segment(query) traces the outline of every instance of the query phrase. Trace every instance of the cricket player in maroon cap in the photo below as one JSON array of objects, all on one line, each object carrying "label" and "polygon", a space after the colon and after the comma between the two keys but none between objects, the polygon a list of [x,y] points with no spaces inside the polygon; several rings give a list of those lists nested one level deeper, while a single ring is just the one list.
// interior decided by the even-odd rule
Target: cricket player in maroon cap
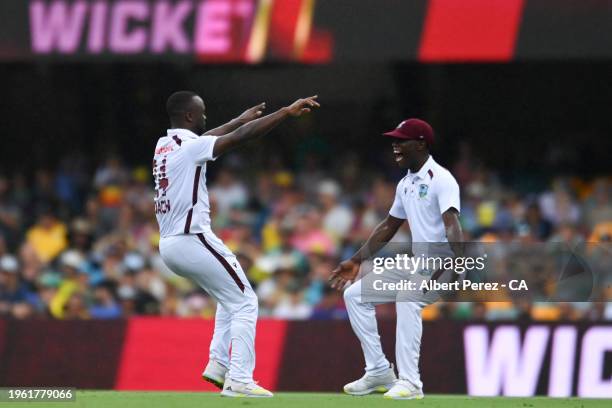
[{"label": "cricket player in maroon cap", "polygon": [[[461,256],[462,231],[458,217],[460,210],[459,186],[449,171],[437,163],[429,152],[434,140],[434,132],[429,124],[419,119],[404,120],[395,130],[383,134],[391,138],[395,162],[408,173],[398,184],[393,204],[388,215],[374,230],[365,243],[351,258],[340,263],[330,276],[331,286],[342,290],[348,282],[353,282],[343,293],[352,328],[360,340],[366,363],[365,376],[344,386],[344,392],[353,395],[364,395],[376,392],[385,392],[385,398],[402,399],[421,399],[424,395],[418,367],[422,329],[421,310],[440,298],[437,292],[417,289],[399,295],[395,298],[397,317],[396,340],[396,359],[399,377],[396,377],[393,365],[389,363],[382,350],[375,314],[375,305],[383,302],[372,302],[362,301],[362,280],[358,280],[358,274],[363,261],[374,255],[390,241],[406,220],[410,229],[412,250],[414,254],[416,245],[428,247],[438,243],[447,247],[451,255]],[[430,271],[423,269],[414,275],[426,281],[440,279],[443,271]],[[455,273],[449,270],[445,275]]]}]

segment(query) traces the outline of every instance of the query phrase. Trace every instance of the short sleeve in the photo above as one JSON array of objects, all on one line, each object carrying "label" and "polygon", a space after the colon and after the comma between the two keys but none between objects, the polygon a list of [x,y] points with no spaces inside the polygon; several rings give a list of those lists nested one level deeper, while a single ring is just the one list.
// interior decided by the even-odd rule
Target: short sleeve
[{"label": "short sleeve", "polygon": [[397,187],[396,190],[394,201],[390,209],[389,214],[394,217],[400,219],[407,219],[407,215],[404,208],[401,198],[401,189],[402,183],[400,182]]},{"label": "short sleeve", "polygon": [[198,138],[186,141],[185,143],[185,147],[189,154],[196,164],[202,164],[207,161],[215,160],[216,159],[213,155],[213,151],[217,136],[202,136]]},{"label": "short sleeve", "polygon": [[438,192],[437,197],[439,206],[440,214],[442,214],[451,208],[455,208],[456,210],[460,212],[460,190],[458,184],[452,175],[448,174],[447,176],[441,178],[439,182],[438,188]]}]

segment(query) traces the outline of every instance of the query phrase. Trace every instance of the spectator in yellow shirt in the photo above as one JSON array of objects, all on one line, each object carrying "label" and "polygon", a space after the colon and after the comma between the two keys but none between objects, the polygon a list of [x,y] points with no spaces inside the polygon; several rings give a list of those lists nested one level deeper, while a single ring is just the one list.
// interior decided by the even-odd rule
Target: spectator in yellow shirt
[{"label": "spectator in yellow shirt", "polygon": [[37,224],[30,228],[27,233],[27,241],[33,248],[40,261],[44,263],[48,263],[52,260],[66,248],[68,244],[67,237],[67,230],[65,225],[58,220],[52,213],[47,211],[42,213],[39,217]]}]

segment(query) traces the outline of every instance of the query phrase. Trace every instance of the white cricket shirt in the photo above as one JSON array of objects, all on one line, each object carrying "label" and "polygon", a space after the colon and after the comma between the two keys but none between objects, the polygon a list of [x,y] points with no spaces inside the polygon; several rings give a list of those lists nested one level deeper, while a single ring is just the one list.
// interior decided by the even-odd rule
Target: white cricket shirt
[{"label": "white cricket shirt", "polygon": [[213,150],[217,136],[198,136],[194,133],[185,129],[169,129],[166,136],[160,138],[156,146],[153,161],[153,175],[155,183],[155,211],[160,230],[160,237],[165,237],[182,234],[193,234],[205,232],[210,230],[210,209],[208,193],[206,186],[206,162],[213,160]]},{"label": "white cricket shirt", "polygon": [[393,217],[407,220],[411,230],[413,243],[437,243],[448,242],[442,216],[445,211],[452,207],[460,212],[460,196],[458,183],[449,171],[435,162],[431,155],[418,172],[414,173],[409,172],[400,182],[397,187],[394,201],[389,213]]}]

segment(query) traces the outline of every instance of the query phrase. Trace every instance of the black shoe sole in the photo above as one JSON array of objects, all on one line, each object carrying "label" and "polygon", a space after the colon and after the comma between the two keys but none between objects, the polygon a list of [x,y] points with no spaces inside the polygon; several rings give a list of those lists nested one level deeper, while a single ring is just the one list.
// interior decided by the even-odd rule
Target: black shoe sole
[{"label": "black shoe sole", "polygon": [[212,384],[222,390],[224,385],[224,383],[218,381],[211,378],[207,377],[203,375],[202,378],[203,380]]}]

